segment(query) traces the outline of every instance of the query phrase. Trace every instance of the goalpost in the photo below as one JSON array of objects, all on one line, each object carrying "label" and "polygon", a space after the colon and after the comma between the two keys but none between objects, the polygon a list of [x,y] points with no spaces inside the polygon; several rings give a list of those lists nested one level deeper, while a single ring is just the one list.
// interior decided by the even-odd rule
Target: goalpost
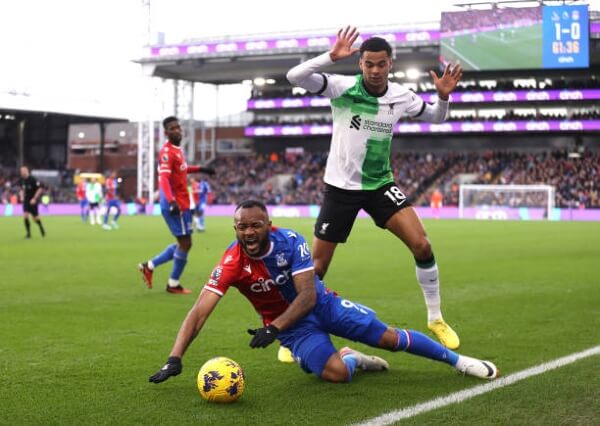
[{"label": "goalpost", "polygon": [[555,187],[550,185],[496,185],[474,184],[461,184],[459,191],[459,218],[491,219],[528,218],[551,219],[555,201]]}]

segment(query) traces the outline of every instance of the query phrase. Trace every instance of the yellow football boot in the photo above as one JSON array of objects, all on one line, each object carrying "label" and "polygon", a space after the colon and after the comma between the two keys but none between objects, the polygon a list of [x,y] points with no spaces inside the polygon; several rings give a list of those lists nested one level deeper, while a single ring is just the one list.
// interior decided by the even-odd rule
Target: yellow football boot
[{"label": "yellow football boot", "polygon": [[435,335],[441,343],[441,344],[450,349],[453,350],[457,349],[460,345],[460,341],[458,336],[454,330],[442,319],[439,319],[428,323],[428,327]]},{"label": "yellow football boot", "polygon": [[294,363],[295,361],[290,350],[286,347],[282,346],[280,346],[278,352],[278,359],[280,362],[287,363]]}]

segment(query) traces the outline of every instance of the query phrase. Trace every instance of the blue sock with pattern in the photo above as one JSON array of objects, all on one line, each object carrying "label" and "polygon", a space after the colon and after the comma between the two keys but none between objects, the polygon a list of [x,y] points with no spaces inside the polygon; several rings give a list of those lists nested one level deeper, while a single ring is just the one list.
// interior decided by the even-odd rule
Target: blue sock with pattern
[{"label": "blue sock with pattern", "polygon": [[444,362],[453,366],[458,362],[458,354],[450,350],[422,333],[414,330],[402,329],[403,330],[396,329],[398,340],[396,351],[403,351],[431,359]]},{"label": "blue sock with pattern", "polygon": [[348,371],[348,382],[350,381],[352,377],[357,366],[358,362],[354,354],[350,353],[347,354],[343,356],[342,355],[342,360],[345,364]]}]

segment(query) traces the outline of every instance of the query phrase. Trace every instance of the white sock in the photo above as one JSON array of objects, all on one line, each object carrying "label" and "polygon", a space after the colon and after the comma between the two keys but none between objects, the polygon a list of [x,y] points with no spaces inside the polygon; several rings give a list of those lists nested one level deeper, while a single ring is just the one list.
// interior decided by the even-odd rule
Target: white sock
[{"label": "white sock", "polygon": [[435,264],[431,267],[425,269],[418,266],[416,268],[416,276],[422,290],[427,308],[428,322],[431,322],[442,318],[441,309],[441,302],[439,288],[439,277],[437,264]]},{"label": "white sock", "polygon": [[150,270],[154,270],[155,267],[152,261],[153,260],[149,260],[147,263],[147,265]]},{"label": "white sock", "polygon": [[175,280],[171,278],[169,278],[168,281],[168,286],[171,287],[178,287],[179,285],[179,280]]}]

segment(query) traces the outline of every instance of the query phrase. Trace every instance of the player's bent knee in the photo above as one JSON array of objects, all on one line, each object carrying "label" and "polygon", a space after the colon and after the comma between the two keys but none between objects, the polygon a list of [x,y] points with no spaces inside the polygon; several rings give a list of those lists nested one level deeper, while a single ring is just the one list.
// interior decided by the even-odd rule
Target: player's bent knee
[{"label": "player's bent knee", "polygon": [[336,353],[331,356],[320,375],[321,379],[331,382],[336,383],[345,383],[349,381],[349,373],[345,363],[344,363],[339,354]]},{"label": "player's bent knee", "polygon": [[324,380],[334,383],[347,383],[349,380],[349,378],[347,369],[344,365],[343,370],[344,371],[340,370],[324,369],[320,377]]},{"label": "player's bent knee", "polygon": [[379,341],[378,346],[383,349],[391,351],[397,351],[398,347],[398,335],[397,330],[389,326],[384,333]]},{"label": "player's bent knee", "polygon": [[411,246],[411,250],[415,259],[427,259],[431,257],[432,253],[432,248],[430,242],[426,238],[422,238]]}]

